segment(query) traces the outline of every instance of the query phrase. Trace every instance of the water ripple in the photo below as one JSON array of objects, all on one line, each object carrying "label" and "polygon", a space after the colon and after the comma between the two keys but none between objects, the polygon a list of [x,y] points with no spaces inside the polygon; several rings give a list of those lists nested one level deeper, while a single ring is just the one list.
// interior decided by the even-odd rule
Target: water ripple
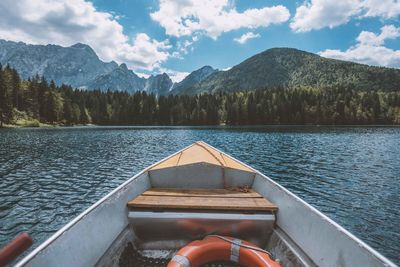
[{"label": "water ripple", "polygon": [[0,246],[22,231],[27,231],[34,237],[36,246],[96,201],[137,172],[158,160],[195,141],[203,140],[229,153],[266,174],[320,210],[395,262],[400,263],[400,180],[400,128],[371,128],[299,127],[205,127],[201,128],[175,127],[83,127],[56,129],[9,129],[0,131]]}]

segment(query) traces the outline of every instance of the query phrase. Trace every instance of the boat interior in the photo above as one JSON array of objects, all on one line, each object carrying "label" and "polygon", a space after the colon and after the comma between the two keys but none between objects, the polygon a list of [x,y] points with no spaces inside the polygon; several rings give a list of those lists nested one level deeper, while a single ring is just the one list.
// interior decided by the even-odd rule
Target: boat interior
[{"label": "boat interior", "polygon": [[[252,188],[255,176],[255,172],[248,167],[202,142],[197,142],[192,146],[147,170],[153,186],[127,202],[129,224],[122,234],[98,262],[96,266],[164,266],[173,257],[177,250],[194,240],[200,240],[207,236],[214,235],[227,236],[249,241],[258,246],[267,250],[284,266],[303,266],[304,259],[299,259],[295,253],[291,253],[290,246],[283,241],[282,233],[274,233],[276,222],[276,213],[280,211],[277,206]],[[211,262],[207,266],[239,266],[232,262]],[[306,265],[313,265],[311,259],[305,259]],[[195,170],[193,165],[198,165]],[[173,181],[168,177],[174,177]]]},{"label": "boat interior", "polygon": [[[95,266],[99,267],[134,266],[166,266],[178,250],[193,240],[199,240],[211,235],[226,236],[248,241],[267,251],[283,266],[396,266],[377,252],[310,205],[266,176],[236,159],[201,141],[193,144],[149,167],[128,180],[92,206],[56,233],[19,262],[16,266]],[[239,266],[234,263],[217,263],[208,263],[208,266]]]}]

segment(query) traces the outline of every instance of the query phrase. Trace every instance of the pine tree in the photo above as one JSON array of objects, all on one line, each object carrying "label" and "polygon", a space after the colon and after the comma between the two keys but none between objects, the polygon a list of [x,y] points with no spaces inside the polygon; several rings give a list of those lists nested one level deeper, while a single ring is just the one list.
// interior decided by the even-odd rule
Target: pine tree
[{"label": "pine tree", "polygon": [[31,80],[33,81],[29,81],[28,92],[28,93],[25,100],[27,107],[26,107],[29,112],[34,119],[39,119],[39,100],[38,89],[38,85],[36,80]]},{"label": "pine tree", "polygon": [[72,106],[70,101],[71,100],[67,99],[64,101],[63,108],[63,117],[64,119],[66,124],[69,125],[73,124]]},{"label": "pine tree", "polygon": [[4,123],[8,123],[11,121],[12,115],[12,103],[10,94],[8,89],[6,80],[4,76],[4,72],[0,64],[0,127],[4,127],[3,126]]},{"label": "pine tree", "polygon": [[21,104],[21,80],[18,73],[15,69],[10,69],[11,77],[11,84],[13,101],[13,105],[16,109],[21,110],[22,110]]}]

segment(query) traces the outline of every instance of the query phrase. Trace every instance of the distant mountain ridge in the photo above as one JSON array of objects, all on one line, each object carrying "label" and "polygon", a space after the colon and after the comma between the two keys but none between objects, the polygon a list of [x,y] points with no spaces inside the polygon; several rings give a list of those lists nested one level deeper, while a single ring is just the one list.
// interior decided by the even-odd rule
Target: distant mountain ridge
[{"label": "distant mountain ridge", "polygon": [[118,65],[115,61],[107,62],[101,61],[91,47],[80,43],[67,47],[63,47],[56,45],[31,45],[19,42],[0,40],[0,63],[4,65],[8,64],[19,72],[23,79],[27,79],[36,75],[43,76],[48,80],[54,80],[57,85],[64,83],[78,88],[125,91],[131,92],[144,91],[157,95],[180,94],[192,95],[202,93],[225,92],[261,89],[276,87],[299,86],[318,87],[339,85],[365,90],[400,90],[400,69],[395,69],[369,66],[356,63],[324,58],[315,54],[291,48],[272,48],[251,57],[226,71],[219,71],[207,65],[194,71],[181,81],[177,83],[173,83],[169,76],[165,73],[146,78],[140,77],[131,70],[124,64]]},{"label": "distant mountain ridge", "polygon": [[291,48],[272,48],[251,57],[239,64],[226,71],[221,71],[217,72],[200,82],[188,87],[182,89],[179,93],[192,95],[205,92],[210,93],[224,91],[239,91],[261,89],[268,87],[308,86],[313,87],[334,86],[338,85],[345,86],[350,86],[356,89],[365,90],[400,90],[400,70],[382,67],[371,66],[350,62],[325,58],[315,54]]},{"label": "distant mountain ridge", "polygon": [[57,85],[66,84],[79,88],[126,91],[130,92],[141,91],[145,91],[156,94],[167,94],[171,88],[173,83],[168,75],[164,73],[156,76],[151,76],[147,79],[138,76],[124,64],[119,65],[113,61],[107,63],[100,60],[96,54],[90,46],[84,44],[78,43],[69,47],[64,47],[56,45],[30,45],[20,42],[16,42],[0,40],[0,63],[4,65],[8,64],[19,72],[24,80],[37,75],[45,77],[48,80],[53,80]]},{"label": "distant mountain ridge", "polygon": [[172,92],[177,92],[175,93],[183,92],[189,88],[190,88],[203,81],[207,78],[212,74],[218,72],[218,70],[214,69],[210,66],[206,66],[194,71],[191,73],[180,82],[173,85]]},{"label": "distant mountain ridge", "polygon": [[126,64],[122,64],[109,72],[101,74],[87,84],[85,87],[93,89],[99,88],[105,90],[111,89],[109,90],[126,91],[130,91],[137,88],[137,92],[143,90],[146,84],[146,79],[142,78],[137,75],[131,70],[127,68]]},{"label": "distant mountain ridge", "polygon": [[83,87],[87,85],[89,81],[93,80],[100,75],[108,73],[118,67],[117,63],[112,61],[108,63],[103,62],[98,58],[96,54],[89,46],[79,43],[69,47],[63,47],[55,45],[30,45],[20,42],[15,42],[0,40],[0,63],[4,65],[8,64],[18,71],[22,78],[27,79],[36,75],[44,76],[47,80],[53,80],[58,84],[64,83],[76,87]]}]

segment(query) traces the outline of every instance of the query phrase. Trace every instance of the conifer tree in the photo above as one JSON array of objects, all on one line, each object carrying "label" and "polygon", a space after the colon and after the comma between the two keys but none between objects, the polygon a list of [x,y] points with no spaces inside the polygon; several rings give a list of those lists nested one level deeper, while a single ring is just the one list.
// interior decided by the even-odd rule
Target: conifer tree
[{"label": "conifer tree", "polygon": [[0,127],[3,127],[4,122],[5,123],[9,123],[11,119],[12,115],[12,103],[10,94],[5,75],[1,65],[0,66]]}]

